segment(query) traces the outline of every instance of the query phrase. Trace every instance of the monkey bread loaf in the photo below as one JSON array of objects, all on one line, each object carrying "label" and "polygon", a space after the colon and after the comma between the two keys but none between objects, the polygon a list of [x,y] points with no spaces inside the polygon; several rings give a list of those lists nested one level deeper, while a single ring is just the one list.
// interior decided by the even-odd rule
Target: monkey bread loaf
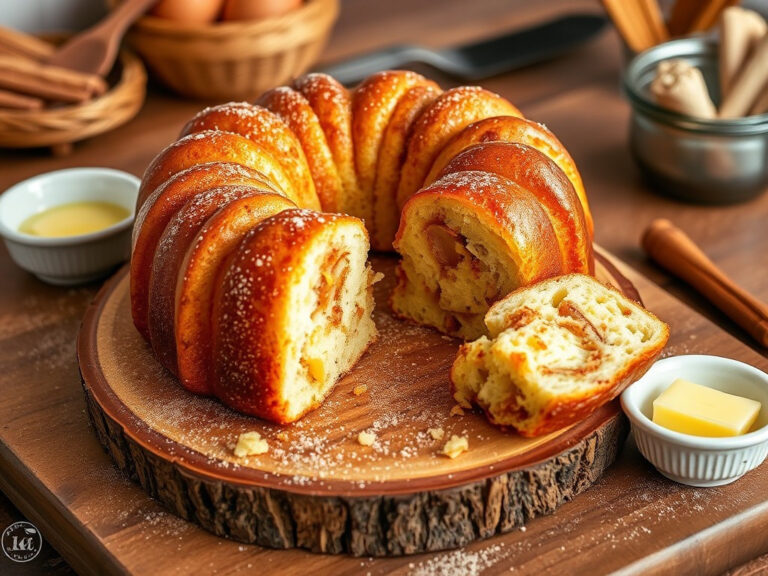
[{"label": "monkey bread loaf", "polygon": [[400,317],[470,340],[488,332],[482,320],[489,307],[515,289],[562,273],[592,273],[592,221],[581,178],[569,153],[549,130],[527,119],[505,98],[481,88],[466,86],[443,91],[437,84],[412,71],[381,71],[350,91],[326,74],[309,74],[266,93],[255,103],[228,103],[204,109],[185,125],[178,140],[157,155],[145,172],[138,197],[131,263],[131,311],[137,330],[149,343],[157,359],[192,393],[215,396],[234,409],[278,423],[290,423],[318,405],[375,339],[372,287],[377,278],[367,262],[368,249],[401,254],[391,308]]}]

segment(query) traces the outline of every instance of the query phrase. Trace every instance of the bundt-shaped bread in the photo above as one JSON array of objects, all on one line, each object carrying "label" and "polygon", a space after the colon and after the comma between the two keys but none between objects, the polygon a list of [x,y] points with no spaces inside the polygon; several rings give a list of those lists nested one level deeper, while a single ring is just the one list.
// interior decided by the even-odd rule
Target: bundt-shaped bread
[{"label": "bundt-shaped bread", "polygon": [[131,308],[137,330],[149,341],[156,356],[192,392],[215,395],[234,408],[277,422],[291,422],[319,403],[376,336],[371,316],[373,275],[365,263],[370,240],[375,250],[392,251],[393,245],[403,256],[392,301],[396,313],[456,336],[472,338],[486,332],[482,319],[489,306],[513,289],[556,274],[592,271],[591,218],[578,171],[560,142],[541,126],[523,119],[519,111],[503,97],[475,86],[442,91],[435,83],[413,72],[388,71],[374,74],[351,92],[329,76],[313,73],[265,93],[256,103],[229,103],[205,109],[186,125],[179,139],[160,153],[146,170],[139,194],[131,264]]},{"label": "bundt-shaped bread", "polygon": [[640,378],[660,354],[669,336],[668,326],[636,303],[589,276],[574,274],[552,279],[513,292],[490,309],[485,319],[491,339],[484,337],[462,346],[452,367],[451,380],[455,399],[466,409],[478,404],[494,424],[514,428],[526,437],[542,435],[575,423],[618,395],[629,384]]},{"label": "bundt-shaped bread", "polygon": [[224,402],[235,409],[279,423],[293,422],[321,403],[339,377],[353,366],[377,334],[372,318],[374,274],[366,260],[369,246],[367,233],[361,221],[352,217],[292,209],[267,219],[248,233],[223,270],[214,301],[213,326],[227,327],[214,331],[213,345],[214,393]]},{"label": "bundt-shaped bread", "polygon": [[472,340],[486,333],[483,318],[491,305],[514,289],[564,272],[557,236],[546,210],[534,193],[511,180],[490,172],[471,171],[449,174],[413,196],[404,207],[394,246],[403,258],[397,268],[397,284],[392,295],[392,310],[400,316],[434,327],[447,334]]}]

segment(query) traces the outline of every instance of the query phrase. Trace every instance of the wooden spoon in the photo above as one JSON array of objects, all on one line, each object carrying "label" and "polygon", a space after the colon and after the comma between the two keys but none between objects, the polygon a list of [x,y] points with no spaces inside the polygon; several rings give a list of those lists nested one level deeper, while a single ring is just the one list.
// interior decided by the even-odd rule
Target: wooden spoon
[{"label": "wooden spoon", "polygon": [[154,5],[158,0],[125,0],[105,18],[94,26],[72,38],[52,55],[46,63],[83,72],[105,76],[111,69],[117,57],[119,45],[128,27]]},{"label": "wooden spoon", "polygon": [[764,347],[768,347],[768,305],[761,302],[737,285],[720,270],[698,247],[684,232],[665,219],[659,219],[653,221],[645,231],[641,241],[643,248],[650,257],[668,271],[689,284],[747,332]]}]

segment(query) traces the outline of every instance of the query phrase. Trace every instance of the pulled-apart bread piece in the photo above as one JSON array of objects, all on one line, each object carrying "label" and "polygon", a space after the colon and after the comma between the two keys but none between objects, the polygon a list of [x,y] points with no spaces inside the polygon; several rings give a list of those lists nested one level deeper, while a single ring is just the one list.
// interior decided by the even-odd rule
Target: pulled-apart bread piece
[{"label": "pulled-apart bread piece", "polygon": [[485,319],[491,339],[484,336],[461,347],[451,370],[452,395],[460,405],[467,408],[474,404],[482,408],[492,423],[515,428],[522,435],[531,437],[549,433],[579,421],[616,396],[629,384],[642,376],[660,354],[669,336],[668,326],[638,304],[589,276],[577,273],[550,279],[515,291],[492,307]]},{"label": "pulled-apart bread piece", "polygon": [[290,208],[265,220],[248,233],[224,266],[214,297],[213,325],[218,327],[213,336],[214,394],[228,405],[240,411],[279,423],[293,422],[321,403],[341,376],[352,367],[378,334],[372,318],[374,273],[367,262],[369,239],[363,223],[357,218]]},{"label": "pulled-apart bread piece", "polygon": [[404,207],[394,246],[403,257],[397,269],[397,282],[391,301],[393,311],[400,316],[434,327],[447,334],[473,340],[486,333],[483,318],[489,307],[514,289],[570,270],[563,270],[563,260],[555,230],[540,200],[522,185],[490,172],[467,171],[449,174],[412,197]]}]

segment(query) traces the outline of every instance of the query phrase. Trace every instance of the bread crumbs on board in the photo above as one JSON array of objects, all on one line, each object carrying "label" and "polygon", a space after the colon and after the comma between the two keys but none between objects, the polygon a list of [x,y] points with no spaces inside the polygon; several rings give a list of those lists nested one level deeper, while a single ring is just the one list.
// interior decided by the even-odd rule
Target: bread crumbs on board
[{"label": "bread crumbs on board", "polygon": [[240,458],[253,455],[259,455],[267,453],[269,450],[269,445],[266,439],[262,438],[261,434],[256,431],[241,433],[234,449],[234,455]]},{"label": "bread crumbs on board", "polygon": [[457,457],[469,449],[469,447],[467,438],[463,436],[458,436],[454,434],[445,444],[442,450],[441,454],[445,455],[452,459]]}]

